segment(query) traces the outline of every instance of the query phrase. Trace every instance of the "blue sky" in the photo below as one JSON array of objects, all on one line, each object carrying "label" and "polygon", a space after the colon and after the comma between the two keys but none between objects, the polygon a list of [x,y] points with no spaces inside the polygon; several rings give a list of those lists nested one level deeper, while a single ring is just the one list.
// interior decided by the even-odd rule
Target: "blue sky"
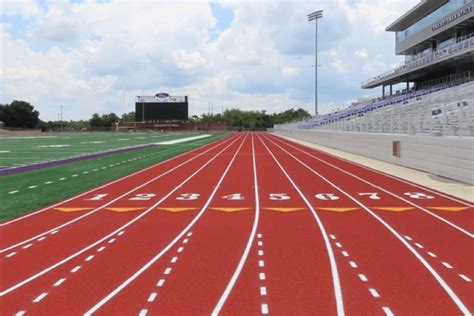
[{"label": "blue sky", "polygon": [[121,113],[133,111],[135,94],[163,92],[189,96],[191,114],[206,113],[209,102],[231,108],[266,110],[269,114],[298,106],[313,112],[314,96],[314,24],[307,22],[306,15],[317,9],[324,9],[324,17],[319,23],[319,94],[320,112],[327,112],[347,105],[358,98],[380,94],[380,90],[362,90],[359,83],[402,62],[403,58],[394,54],[394,34],[383,31],[387,25],[418,2],[418,0],[395,0],[271,1],[227,1],[215,2],[193,1],[98,1],[0,0],[0,32],[2,47],[1,61],[0,102],[7,103],[15,99],[29,101],[40,111],[42,120],[57,119],[60,105],[64,105],[65,119],[88,119],[92,113]]}]

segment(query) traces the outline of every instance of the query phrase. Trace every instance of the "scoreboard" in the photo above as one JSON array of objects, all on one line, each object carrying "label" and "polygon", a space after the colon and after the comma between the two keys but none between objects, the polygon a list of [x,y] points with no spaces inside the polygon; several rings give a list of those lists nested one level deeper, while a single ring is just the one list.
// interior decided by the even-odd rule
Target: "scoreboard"
[{"label": "scoreboard", "polygon": [[154,96],[137,96],[135,104],[135,118],[137,122],[142,121],[178,120],[188,120],[188,96],[171,96],[166,93],[159,93]]}]

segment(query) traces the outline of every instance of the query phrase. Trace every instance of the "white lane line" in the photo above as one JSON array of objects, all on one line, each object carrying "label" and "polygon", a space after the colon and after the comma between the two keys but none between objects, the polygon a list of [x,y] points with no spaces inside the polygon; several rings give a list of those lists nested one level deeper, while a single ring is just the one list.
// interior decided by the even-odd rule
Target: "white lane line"
[{"label": "white lane line", "polygon": [[8,194],[14,194],[20,192],[17,190],[12,191],[8,192]]},{"label": "white lane line", "polygon": [[263,250],[258,250],[258,256],[263,256],[264,254]]},{"label": "white lane line", "polygon": [[259,279],[261,280],[265,280],[266,278],[266,277],[265,273],[261,272],[260,274],[259,272]]},{"label": "white lane line", "polygon": [[266,304],[261,304],[261,313],[265,315],[269,313],[268,305]]},{"label": "white lane line", "polygon": [[342,244],[338,242],[335,243],[335,244],[338,248],[342,248]]},{"label": "white lane line", "polygon": [[164,279],[160,279],[157,284],[158,287],[162,287],[165,282],[165,280]]},{"label": "white lane line", "polygon": [[258,241],[257,245],[258,243],[258,246],[262,247],[260,246],[263,246],[263,242],[262,241]]},{"label": "white lane line", "polygon": [[261,287],[260,288],[260,295],[262,296],[266,296],[267,294],[267,288],[263,286]]},{"label": "white lane line", "polygon": [[372,296],[376,298],[379,298],[380,296],[379,294],[374,288],[370,288],[369,290]]},{"label": "white lane line", "polygon": [[350,266],[353,268],[357,268],[358,267],[356,263],[353,261],[349,261]]},{"label": "white lane line", "polygon": [[344,257],[348,257],[349,255],[347,251],[343,251],[341,252]]},{"label": "white lane line", "polygon": [[183,247],[179,247],[177,250],[178,253],[181,253],[182,252],[184,248]]},{"label": "white lane line", "polygon": [[116,239],[114,238],[110,239],[108,242],[109,244],[113,243]]},{"label": "white lane line", "polygon": [[59,280],[55,282],[53,286],[56,287],[60,286],[66,279],[67,278],[63,278],[59,279]]},{"label": "white lane line", "polygon": [[28,189],[38,188],[37,187],[37,185],[31,185],[33,186],[29,186]]},{"label": "white lane line", "polygon": [[415,243],[415,246],[421,249],[422,249],[425,247],[419,243]]},{"label": "white lane line", "polygon": [[259,260],[258,265],[260,267],[264,267],[264,261],[263,260]]},{"label": "white lane line", "polygon": [[97,252],[102,252],[106,247],[107,246],[103,246],[99,248],[98,247]]},{"label": "white lane line", "polygon": [[361,281],[366,282],[368,281],[367,277],[363,274],[358,274],[358,275],[361,280]]},{"label": "white lane line", "polygon": [[429,256],[430,254],[430,256],[435,258],[438,256],[432,252],[427,252]]},{"label": "white lane line", "polygon": [[148,310],[146,309],[142,309],[141,311],[140,309],[139,316],[146,316],[148,312]]},{"label": "white lane line", "polygon": [[5,256],[8,258],[13,256],[17,254],[17,252],[13,252],[11,253]]},{"label": "white lane line", "polygon": [[32,246],[34,244],[30,243],[22,247],[22,249],[26,249]]},{"label": "white lane line", "polygon": [[33,303],[37,303],[39,302],[46,297],[48,293],[42,292],[44,293],[42,293],[37,297],[33,300]]},{"label": "white lane line", "polygon": [[331,239],[336,240],[336,236],[331,234],[330,237]]},{"label": "white lane line", "polygon": [[124,231],[121,231],[116,235],[120,236],[124,234]]},{"label": "white lane line", "polygon": [[445,262],[442,262],[442,263],[445,267],[449,269],[453,269],[453,265],[452,267],[449,263]]},{"label": "white lane line", "polygon": [[[132,282],[141,275],[166,253],[179,242],[184,235],[190,230],[206,211],[212,200],[216,194],[218,189],[224,180],[233,164],[245,141],[246,137],[245,136],[223,173],[218,182],[209,196],[205,204],[200,211],[188,225],[165,247],[132,275],[123,282],[87,311],[85,312],[84,316],[90,316],[108,302]],[[130,225],[153,210],[170,196],[202,170],[210,164],[241,137],[238,137],[217,154],[215,154],[202,166],[182,182],[180,186],[178,186],[153,205],[147,210],[123,227],[118,229],[119,230],[124,228]]]},{"label": "white lane line", "polygon": [[69,272],[73,273],[77,272],[81,267],[80,265],[76,266]]},{"label": "white lane line", "polygon": [[85,260],[86,261],[88,262],[92,260],[95,256],[93,255],[88,256]]},{"label": "white lane line", "polygon": [[394,314],[389,307],[384,306],[383,308],[382,306],[383,311],[384,311],[386,316],[394,316]]},{"label": "white lane line", "polygon": [[[337,315],[341,316],[345,315],[344,309],[343,296],[341,286],[340,279],[335,256],[329,239],[328,234],[324,225],[313,206],[299,188],[298,186],[289,175],[275,156],[265,143],[259,135],[258,137],[261,142],[269,153],[295,189],[299,194],[304,201],[307,206],[310,210],[317,224],[323,238],[329,261],[331,270],[331,274],[335,299],[336,303]],[[280,146],[277,146],[293,158],[304,165],[319,176],[321,176],[293,155],[284,149]]]},{"label": "white lane line", "polygon": [[176,257],[173,257],[170,261],[171,263],[175,263],[177,261],[178,257],[174,256]]},{"label": "white lane line", "polygon": [[165,269],[164,274],[166,275],[170,274],[170,273],[172,270],[173,269],[169,267]]},{"label": "white lane line", "polygon": [[464,280],[468,282],[472,282],[472,280],[470,278],[463,274],[459,274],[460,277]]},{"label": "white lane line", "polygon": [[184,239],[183,242],[184,244],[188,243],[189,240],[188,239]]},{"label": "white lane line", "polygon": [[185,236],[190,237],[192,236],[192,232],[190,232]]},{"label": "white lane line", "polygon": [[152,293],[151,293],[147,300],[148,302],[152,302],[156,299],[157,295],[157,294],[158,293],[154,292]]},{"label": "white lane line", "polygon": [[404,238],[410,241],[414,240],[410,237],[406,235],[404,235]]},{"label": "white lane line", "polygon": [[48,237],[45,236],[43,236],[39,238],[38,237],[37,241],[42,241]]}]

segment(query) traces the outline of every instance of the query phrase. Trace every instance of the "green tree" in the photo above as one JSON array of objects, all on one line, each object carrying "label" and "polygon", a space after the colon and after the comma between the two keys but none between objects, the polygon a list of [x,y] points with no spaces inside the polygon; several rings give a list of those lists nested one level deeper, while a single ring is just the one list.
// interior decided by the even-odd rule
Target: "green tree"
[{"label": "green tree", "polygon": [[25,101],[20,101],[14,100],[11,104],[1,105],[0,108],[0,121],[4,122],[6,127],[27,128],[35,128],[39,122],[39,112],[35,110],[33,106],[29,103]]}]

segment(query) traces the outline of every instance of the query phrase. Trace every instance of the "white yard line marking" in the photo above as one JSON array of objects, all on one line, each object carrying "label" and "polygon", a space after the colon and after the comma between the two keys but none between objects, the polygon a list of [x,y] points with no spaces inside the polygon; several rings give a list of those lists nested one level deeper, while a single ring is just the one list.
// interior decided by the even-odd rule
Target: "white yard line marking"
[{"label": "white yard line marking", "polygon": [[93,255],[88,256],[85,260],[86,261],[88,262],[92,260],[95,256]]},{"label": "white yard line marking", "polygon": [[378,298],[380,297],[379,293],[373,288],[370,288],[369,290],[373,297]]},{"label": "white yard line marking", "polygon": [[356,263],[353,261],[349,261],[350,266],[353,268],[357,268],[358,267]]},{"label": "white yard line marking", "polygon": [[266,304],[261,304],[261,313],[265,315],[269,313],[268,305]]},{"label": "white yard line marking", "polygon": [[8,192],[8,194],[14,194],[20,192],[17,190],[12,191]]},{"label": "white yard line marking", "polygon": [[165,280],[164,279],[160,279],[157,284],[158,287],[162,287],[165,282]]},{"label": "white yard line marking", "polygon": [[464,280],[468,282],[472,282],[472,280],[470,278],[463,274],[459,274],[460,277]]},{"label": "white yard line marking", "polygon": [[443,266],[444,266],[449,269],[453,269],[453,265],[452,267],[449,263],[446,262],[442,262]]},{"label": "white yard line marking", "polygon": [[158,293],[154,292],[152,293],[151,293],[147,300],[148,302],[152,302],[156,299],[157,295],[157,294]]},{"label": "white yard line marking", "polygon": [[48,181],[44,182],[44,184],[51,184],[54,182],[52,181]]},{"label": "white yard line marking", "polygon": [[8,258],[13,256],[17,254],[17,252],[13,252],[5,256],[7,257],[8,257]]},{"label": "white yard line marking", "polygon": [[77,272],[81,267],[80,265],[76,266],[69,272],[73,273]]},{"label": "white yard line marking", "polygon": [[386,316],[394,316],[394,314],[389,307],[384,306],[383,308],[382,306],[383,311],[384,311]]},{"label": "white yard line marking", "polygon": [[363,274],[358,274],[359,277],[361,281],[366,282],[368,281],[367,277]]},{"label": "white yard line marking", "polygon": [[29,186],[28,189],[38,188],[37,187],[37,185],[31,185],[33,186]]},{"label": "white yard line marking", "polygon": [[67,278],[63,278],[59,279],[59,280],[55,282],[53,286],[56,287],[60,286],[66,279]]},{"label": "white yard line marking", "polygon": [[35,303],[38,303],[39,302],[46,297],[48,293],[42,292],[44,293],[42,293],[32,301]]},{"label": "white yard line marking", "polygon": [[172,269],[172,268],[169,267],[165,269],[164,274],[167,275],[171,273]]},{"label": "white yard line marking", "polygon": [[263,286],[261,287],[260,288],[260,295],[262,296],[266,296],[267,294],[267,288]]}]

